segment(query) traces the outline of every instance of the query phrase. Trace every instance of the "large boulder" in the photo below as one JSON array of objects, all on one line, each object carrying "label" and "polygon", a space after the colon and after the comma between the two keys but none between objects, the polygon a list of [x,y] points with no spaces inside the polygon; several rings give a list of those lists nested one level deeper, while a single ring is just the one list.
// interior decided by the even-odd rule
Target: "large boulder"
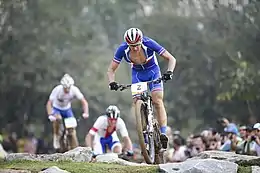
[{"label": "large boulder", "polygon": [[225,161],[213,159],[189,159],[185,161],[178,163],[174,163],[160,164],[159,166],[161,171],[163,171],[167,173],[214,173],[237,173],[238,166],[236,163],[232,163],[228,161]]},{"label": "large boulder", "polygon": [[256,156],[252,156],[237,154],[233,152],[217,151],[205,151],[203,152],[192,158],[191,158],[192,160],[201,159],[215,159],[220,160],[227,161],[231,162],[236,163],[243,166],[260,166],[260,157]]},{"label": "large boulder", "polygon": [[66,161],[83,162],[87,162],[91,161],[92,156],[92,152],[91,148],[87,147],[78,147],[74,149],[64,153],[46,154],[39,154],[19,153],[11,153],[6,155],[5,158],[6,161],[18,160],[22,160],[41,161]]}]

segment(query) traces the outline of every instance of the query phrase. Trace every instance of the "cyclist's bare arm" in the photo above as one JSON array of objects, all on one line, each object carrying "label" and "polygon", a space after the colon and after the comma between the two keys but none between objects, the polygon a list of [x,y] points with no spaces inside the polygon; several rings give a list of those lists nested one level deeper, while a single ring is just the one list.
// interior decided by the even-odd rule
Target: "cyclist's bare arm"
[{"label": "cyclist's bare arm", "polygon": [[52,112],[52,101],[50,100],[49,99],[46,105],[47,116],[49,116]]},{"label": "cyclist's bare arm", "polygon": [[172,54],[170,54],[166,49],[165,52],[162,54],[161,55],[164,59],[168,60],[168,67],[167,71],[172,71],[172,73],[175,68],[176,64],[176,60]]},{"label": "cyclist's bare arm", "polygon": [[125,136],[124,138],[123,136],[124,148],[123,150],[130,151],[134,150],[132,148],[132,144],[131,140],[129,136]]},{"label": "cyclist's bare arm", "polygon": [[93,145],[94,135],[93,135],[89,133],[86,135],[85,141],[86,147],[90,147],[93,148]]},{"label": "cyclist's bare arm", "polygon": [[108,69],[107,73],[109,82],[110,83],[115,81],[115,72],[119,65],[119,64],[113,61],[112,61],[109,66]]},{"label": "cyclist's bare arm", "polygon": [[124,147],[124,149],[128,150],[126,151],[132,150],[132,143],[130,138],[129,137],[128,132],[126,126],[124,122],[121,118],[118,118],[118,125],[117,129],[119,130],[121,135],[123,139]]},{"label": "cyclist's bare arm", "polygon": [[87,100],[84,98],[82,99],[81,100],[82,106],[84,113],[89,114],[89,108]]}]

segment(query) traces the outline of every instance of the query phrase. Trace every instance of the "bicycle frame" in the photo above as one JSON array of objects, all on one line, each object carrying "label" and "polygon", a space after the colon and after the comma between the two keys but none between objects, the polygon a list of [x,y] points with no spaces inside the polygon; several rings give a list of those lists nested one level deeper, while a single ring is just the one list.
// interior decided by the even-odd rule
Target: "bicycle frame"
[{"label": "bicycle frame", "polygon": [[[144,85],[145,84],[139,84],[141,85],[136,85],[134,86],[135,90],[132,90],[133,94],[137,94],[134,96],[137,97],[135,112],[136,119],[137,123],[137,128],[139,139],[139,140],[145,160],[148,164],[160,163],[159,159],[160,160],[159,152],[161,148],[160,139],[158,139],[158,134],[159,136],[160,132],[158,129],[158,123],[156,119],[154,117],[154,113],[153,109],[152,98],[148,91]],[[124,91],[123,90],[131,87],[132,85],[128,84],[130,85],[119,85],[120,91]],[[161,82],[163,78],[158,78],[158,79],[151,81],[146,82],[147,86],[150,83],[154,83]],[[145,106],[145,113],[144,111],[142,115],[142,106]],[[141,89],[143,85],[144,89]],[[145,120],[145,124],[141,124],[144,122]],[[144,140],[149,140],[145,142]],[[139,101],[137,100],[141,100],[141,102]],[[143,137],[141,136],[144,135]]]},{"label": "bicycle frame", "polygon": [[152,99],[150,95],[149,95],[147,91],[142,93],[141,94],[141,95],[139,99],[144,100],[142,101],[146,104],[147,108],[147,116],[148,126],[149,128],[147,129],[148,133],[151,132],[155,131],[153,129],[153,117],[154,119],[153,110]]}]

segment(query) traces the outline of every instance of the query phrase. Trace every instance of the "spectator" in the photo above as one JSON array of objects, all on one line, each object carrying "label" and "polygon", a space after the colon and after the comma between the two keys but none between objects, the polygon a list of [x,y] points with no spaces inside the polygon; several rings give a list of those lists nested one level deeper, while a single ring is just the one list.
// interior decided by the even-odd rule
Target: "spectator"
[{"label": "spectator", "polygon": [[34,136],[34,134],[29,132],[27,135],[25,142],[24,148],[24,152],[27,153],[35,154],[36,153],[37,145],[37,140]]},{"label": "spectator", "polygon": [[184,161],[188,158],[185,153],[186,149],[186,147],[182,145],[181,144],[181,139],[179,138],[174,138],[173,141],[173,146],[174,150],[172,158],[171,157],[170,162],[180,162]]},{"label": "spectator", "polygon": [[220,150],[225,151],[235,151],[236,149],[236,147],[235,147],[238,143],[242,141],[242,140],[238,135],[238,133],[236,129],[234,128],[227,128],[226,131],[227,135],[227,139],[224,143],[220,148]]},{"label": "spectator", "polygon": [[206,149],[206,141],[204,137],[200,135],[194,135],[191,139],[191,141],[188,147],[188,149],[190,156],[191,157],[195,156],[203,151],[207,150]]},{"label": "spectator", "polygon": [[6,138],[5,136],[2,143],[2,145],[5,151],[7,151],[9,153],[16,153],[17,151],[17,146],[16,144],[17,140],[17,136],[15,132],[12,132],[10,136],[9,134]]},{"label": "spectator", "polygon": [[181,135],[179,130],[175,130],[173,133],[173,138],[179,138],[181,142],[181,145],[185,145],[185,140]]},{"label": "spectator", "polygon": [[228,119],[226,118],[222,118],[218,120],[219,124],[220,122],[221,124],[224,128],[224,132],[232,131],[234,134],[238,135],[239,134],[237,126],[233,123],[230,123]]},{"label": "spectator", "polygon": [[254,136],[251,137],[251,139],[255,141],[255,151],[257,156],[260,156],[260,123],[256,123],[253,127],[254,132]]},{"label": "spectator", "polygon": [[239,131],[240,137],[244,140],[246,140],[249,134],[248,131],[248,130],[251,128],[244,125],[239,127]]}]

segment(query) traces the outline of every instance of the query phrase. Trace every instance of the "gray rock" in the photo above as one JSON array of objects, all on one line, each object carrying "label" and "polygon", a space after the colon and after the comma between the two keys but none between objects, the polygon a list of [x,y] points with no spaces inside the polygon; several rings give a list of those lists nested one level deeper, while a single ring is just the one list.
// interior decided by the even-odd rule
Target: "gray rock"
[{"label": "gray rock", "polygon": [[80,162],[89,162],[91,160],[92,156],[92,149],[89,147],[78,147],[74,149],[64,153],[63,156],[66,158],[70,158],[73,160],[71,161]]},{"label": "gray rock", "polygon": [[57,166],[53,166],[51,167],[50,167],[44,170],[39,172],[40,173],[71,173],[67,171],[59,168]]},{"label": "gray rock", "polygon": [[206,151],[202,152],[196,156],[190,159],[206,159],[210,158],[219,160],[223,160],[233,162],[245,161],[254,160],[259,160],[260,158],[260,157],[254,156],[243,155],[239,154],[235,154],[234,152],[218,151]]},{"label": "gray rock", "polygon": [[112,163],[117,164],[129,166],[147,166],[147,164],[142,164],[130,162],[122,159],[118,158],[118,155],[114,153],[105,153],[107,154],[98,155],[96,158],[96,162],[108,163]]},{"label": "gray rock", "polygon": [[260,171],[260,167],[258,166],[253,166],[251,167],[252,169],[252,173],[259,173]]},{"label": "gray rock", "polygon": [[99,162],[113,162],[113,161],[118,159],[118,155],[115,153],[108,153],[104,154],[98,155],[96,157],[96,161]]},{"label": "gray rock", "polygon": [[90,161],[92,156],[92,152],[91,148],[87,147],[78,147],[74,149],[64,153],[46,154],[40,154],[40,155],[25,153],[12,153],[8,154],[5,158],[6,161],[18,160],[22,160],[41,161],[63,161],[68,160],[66,161],[83,162],[88,162]]},{"label": "gray rock", "polygon": [[237,154],[233,153],[235,152],[216,151],[205,151],[199,154],[195,157],[191,158],[192,160],[195,159],[206,159],[210,158],[219,160],[223,160],[232,162],[236,163],[240,165],[247,166],[260,166],[260,157],[254,156],[245,155]]},{"label": "gray rock", "polygon": [[159,166],[161,171],[163,171],[167,173],[214,173],[237,173],[238,166],[236,163],[232,163],[227,161],[223,161],[214,159],[200,159],[192,160],[194,159],[190,159],[180,163],[174,163],[160,164]]}]

